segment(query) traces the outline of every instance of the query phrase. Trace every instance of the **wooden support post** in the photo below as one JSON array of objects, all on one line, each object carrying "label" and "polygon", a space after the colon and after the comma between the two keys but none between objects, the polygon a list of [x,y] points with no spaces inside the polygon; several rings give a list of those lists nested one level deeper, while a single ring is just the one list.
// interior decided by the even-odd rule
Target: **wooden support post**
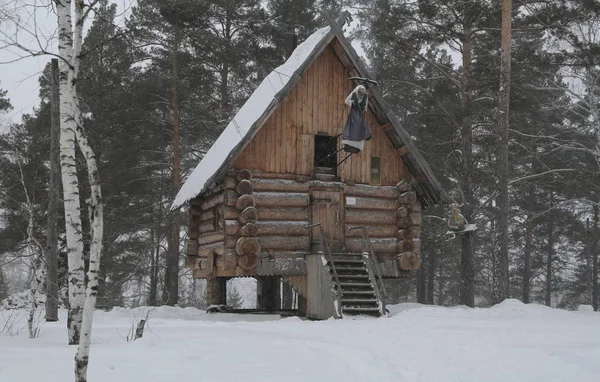
[{"label": "wooden support post", "polygon": [[218,278],[208,279],[206,286],[206,301],[208,305],[226,305],[226,278]]},{"label": "wooden support post", "polygon": [[268,311],[276,310],[280,308],[280,298],[279,277],[275,276],[264,276],[257,279],[257,304],[259,309],[264,309]]}]

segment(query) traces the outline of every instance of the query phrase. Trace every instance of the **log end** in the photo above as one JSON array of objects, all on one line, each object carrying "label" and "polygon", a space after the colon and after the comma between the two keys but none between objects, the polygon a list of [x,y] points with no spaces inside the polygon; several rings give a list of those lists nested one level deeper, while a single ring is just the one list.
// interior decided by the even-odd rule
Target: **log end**
[{"label": "log end", "polygon": [[408,271],[413,270],[419,269],[421,264],[421,259],[419,255],[412,252],[405,252],[401,254],[397,259],[398,267],[402,270]]}]

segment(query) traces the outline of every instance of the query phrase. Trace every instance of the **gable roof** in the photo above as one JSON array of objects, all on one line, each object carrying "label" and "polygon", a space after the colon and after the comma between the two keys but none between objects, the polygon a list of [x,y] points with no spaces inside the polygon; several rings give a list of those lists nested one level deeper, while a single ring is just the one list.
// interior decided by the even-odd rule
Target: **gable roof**
[{"label": "gable roof", "polygon": [[[264,79],[217,139],[180,189],[170,209],[177,209],[216,183],[226,172],[229,164],[242,150],[272,113],[299,81],[310,65],[333,40],[337,39],[341,48],[336,54],[344,56],[354,68],[357,76],[369,78],[368,73],[351,45],[345,38],[341,29],[337,24],[331,22],[331,26],[319,29],[298,46],[286,62],[274,70]],[[398,119],[383,100],[379,92],[372,88],[370,107],[381,126],[387,125],[386,133],[396,148],[406,146],[402,158],[412,174],[417,180],[415,188],[424,205],[428,205],[450,200],[435,178],[430,168],[417,150],[409,135],[402,127]]]}]

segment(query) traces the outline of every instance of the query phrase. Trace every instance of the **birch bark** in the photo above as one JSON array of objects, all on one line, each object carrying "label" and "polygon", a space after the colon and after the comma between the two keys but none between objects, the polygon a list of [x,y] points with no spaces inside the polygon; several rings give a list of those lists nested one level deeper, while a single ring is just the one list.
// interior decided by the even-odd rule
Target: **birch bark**
[{"label": "birch bark", "polygon": [[[59,54],[63,58],[60,82],[61,94],[61,162],[65,203],[65,212],[69,258],[69,287],[70,298],[75,298],[76,306],[71,302],[69,316],[72,324],[69,328],[69,339],[71,344],[71,338],[79,344],[75,358],[75,376],[77,382],[87,381],[87,375],[93,315],[98,289],[98,280],[103,234],[103,207],[101,193],[101,187],[96,157],[89,143],[83,122],[77,91],[77,84],[80,64],[84,22],[87,14],[84,10],[85,4],[83,0],[55,0],[57,10],[59,30]],[[88,202],[91,236],[87,289],[84,296],[84,275],[83,242],[81,227],[81,212],[79,198],[79,187],[75,165],[75,146],[76,142],[85,158],[91,193]],[[74,7],[74,26],[70,15]]]},{"label": "birch bark", "polygon": [[80,209],[79,184],[76,169],[75,153],[76,147],[75,129],[76,123],[73,117],[74,80],[73,75],[73,40],[71,10],[72,4],[71,0],[55,0],[58,21],[59,39],[59,54],[61,58],[59,62],[60,112],[60,158],[64,205],[67,246],[68,268],[68,296],[69,306],[67,322],[69,345],[78,344],[80,336],[82,316],[85,297],[85,275],[83,253],[84,249]]}]

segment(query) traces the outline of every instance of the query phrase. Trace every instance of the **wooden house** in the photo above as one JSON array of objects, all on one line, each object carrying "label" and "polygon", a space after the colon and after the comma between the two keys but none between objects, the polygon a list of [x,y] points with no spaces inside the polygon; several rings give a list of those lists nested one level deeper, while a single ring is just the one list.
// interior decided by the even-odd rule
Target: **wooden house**
[{"label": "wooden house", "polygon": [[287,61],[268,75],[229,124],[187,180],[174,201],[173,209],[189,203],[189,238],[186,248],[187,266],[193,270],[194,277],[207,279],[208,304],[225,304],[225,282],[232,277],[255,277],[259,282],[259,305],[264,308],[276,309],[280,279],[292,286],[303,298],[306,317],[317,319],[353,314],[385,315],[385,293],[381,278],[398,278],[419,267],[421,211],[425,207],[445,200],[445,194],[408,135],[375,88],[369,87],[369,107],[365,115],[373,136],[360,153],[352,155],[344,162],[340,135],[348,114],[345,98],[358,83],[349,77],[369,77],[365,69],[337,24],[318,30],[296,49]]}]

